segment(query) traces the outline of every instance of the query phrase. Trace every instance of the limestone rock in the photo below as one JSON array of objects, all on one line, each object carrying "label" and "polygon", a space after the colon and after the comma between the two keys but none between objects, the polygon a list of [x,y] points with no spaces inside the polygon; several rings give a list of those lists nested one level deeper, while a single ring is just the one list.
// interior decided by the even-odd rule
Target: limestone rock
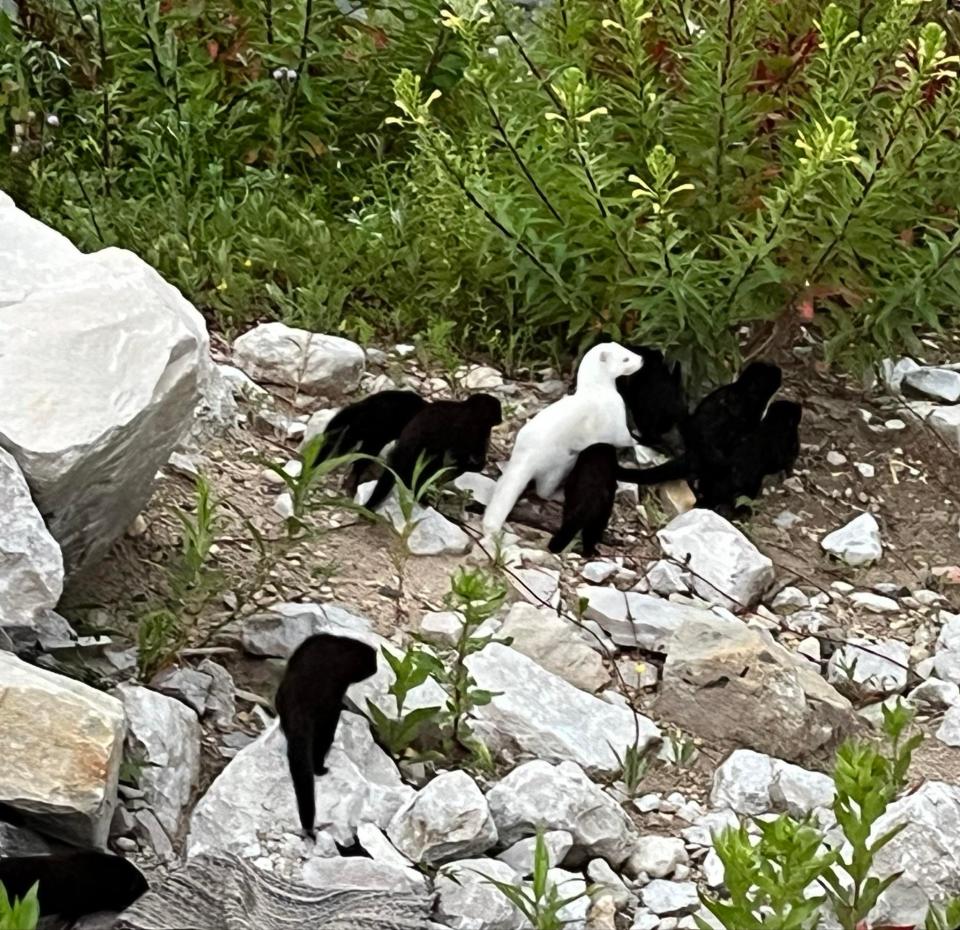
[{"label": "limestone rock", "polygon": [[234,360],[237,366],[257,382],[292,387],[307,394],[334,397],[350,393],[358,387],[365,367],[365,354],[359,345],[341,337],[316,333],[291,327],[281,322],[272,322],[259,325],[236,339],[233,344]]},{"label": "limestone rock", "polygon": [[894,802],[873,826],[871,842],[897,825],[904,824],[905,828],[875,854],[874,869],[876,874],[885,875],[902,871],[902,875],[880,898],[869,918],[870,925],[901,924],[922,926],[930,902],[943,903],[947,898],[960,895],[960,787],[937,781],[927,781],[915,791]]},{"label": "limestone rock", "polygon": [[0,766],[0,802],[22,813],[30,826],[78,845],[102,846],[106,841],[115,805],[124,734],[124,709],[118,700],[77,681],[31,666],[8,653],[0,653],[0,731],[3,735],[3,760]]},{"label": "limestone rock", "polygon": [[[300,825],[286,757],[286,740],[276,724],[238,754],[219,775],[193,811],[188,842],[188,856],[227,851],[251,859],[278,853],[299,841]],[[351,845],[360,822],[370,822],[384,829],[398,809],[413,796],[413,789],[403,784],[396,766],[373,741],[366,720],[346,711],[341,716],[334,743],[325,761],[329,773],[316,779],[317,828],[344,845]]]},{"label": "limestone rock", "polygon": [[634,875],[644,873],[653,878],[665,878],[671,875],[678,866],[687,863],[688,858],[684,842],[681,838],[651,834],[640,837],[628,863],[628,871]]},{"label": "limestone rock", "polygon": [[736,527],[714,512],[697,508],[676,518],[656,534],[665,555],[686,565],[691,578],[692,589],[705,600],[732,610],[749,608],[755,605],[774,580],[773,562],[761,553]]},{"label": "limestone rock", "polygon": [[935,400],[952,404],[960,400],[960,372],[948,369],[924,366],[908,372],[904,378],[904,383],[910,388]]},{"label": "limestone rock", "polygon": [[522,915],[488,879],[516,885],[520,884],[519,877],[508,864],[494,859],[481,858],[458,861],[443,868],[436,879],[435,888],[438,894],[437,915],[444,925],[454,930],[520,930],[528,925]]},{"label": "limestone rock", "polygon": [[0,204],[0,339],[4,354],[0,372],[0,445],[16,458],[51,534],[60,544],[68,574],[98,559],[132,522],[149,499],[156,473],[164,465],[193,416],[203,376],[210,365],[204,320],[180,293],[133,253],[111,247],[85,256],[61,236],[6,202]]},{"label": "limestone rock", "polygon": [[496,484],[495,480],[481,473],[473,472],[467,472],[458,476],[452,483],[457,489],[466,493],[476,502],[485,506],[489,503]]},{"label": "limestone rock", "polygon": [[699,907],[700,903],[697,887],[694,882],[674,882],[661,879],[656,879],[645,886],[640,893],[644,906],[659,916],[674,915],[683,915],[692,913]]},{"label": "limestone rock", "polygon": [[[458,555],[467,553],[473,547],[470,537],[461,529],[433,508],[414,504],[411,512],[410,523],[413,527],[406,541],[407,548],[412,556],[430,556],[448,554]],[[390,521],[397,533],[402,533],[409,526],[394,493],[390,494],[378,512]],[[357,500],[364,501],[371,495],[375,482],[366,482],[358,488]]]},{"label": "limestone rock", "polygon": [[889,392],[895,395],[901,393],[903,381],[910,372],[918,370],[920,367],[917,362],[910,358],[904,357],[898,360],[884,359],[881,363],[881,375]]},{"label": "limestone rock", "polygon": [[[493,642],[466,660],[479,688],[495,693],[490,703],[474,710],[476,732],[494,751],[513,752],[554,762],[573,761],[594,773],[612,773],[619,767],[611,745],[621,752],[635,741],[634,713],[626,707],[615,706],[582,691],[547,671],[517,651]],[[660,731],[648,718],[636,714],[641,749],[660,740]]]},{"label": "limestone rock", "polygon": [[825,536],[821,541],[822,548],[847,564],[856,567],[868,564],[879,560],[883,554],[880,529],[875,517],[869,513],[862,513],[842,527]]},{"label": "limestone rock", "polygon": [[657,706],[659,716],[703,738],[745,746],[789,761],[799,761],[823,747],[833,745],[858,725],[849,702],[821,678],[811,664],[774,641],[767,632],[752,629],[732,618],[705,617],[686,621],[667,646],[661,694]]},{"label": "limestone rock", "polygon": [[127,716],[128,726],[126,747],[129,759],[144,763],[139,775],[138,784],[156,817],[171,839],[175,839],[179,831],[183,812],[190,803],[193,791],[199,779],[201,731],[196,713],[174,698],[135,685],[121,684],[117,690]]},{"label": "limestone rock", "polygon": [[[516,842],[496,857],[511,866],[520,876],[527,877],[533,874],[537,837],[527,837]],[[543,833],[543,839],[550,868],[560,865],[574,844],[574,836],[565,830],[548,830]]]},{"label": "limestone rock", "polygon": [[38,620],[48,611],[55,607],[61,596],[63,584],[63,563],[60,547],[50,535],[31,497],[30,491],[17,463],[10,454],[0,449],[0,513],[4,514],[0,533],[0,630],[15,639],[26,636],[28,640],[36,637]]},{"label": "limestone rock", "polygon": [[379,862],[363,857],[351,857],[343,858],[334,856],[329,858],[312,857],[302,864],[302,879],[304,884],[326,890],[348,889],[389,890],[404,893],[414,892],[423,894],[426,890],[426,877],[411,867],[400,867]]},{"label": "limestone rock", "polygon": [[512,648],[534,660],[542,667],[584,691],[596,692],[611,680],[600,655],[584,642],[583,635],[574,625],[551,612],[520,601],[512,606],[499,631],[498,636],[512,638]]},{"label": "limestone rock", "polygon": [[828,664],[827,680],[834,684],[850,682],[866,686],[871,690],[884,694],[892,694],[900,691],[907,685],[910,648],[907,643],[891,639],[875,642],[860,638],[851,638],[846,645],[834,652]]},{"label": "limestone rock", "polygon": [[533,568],[519,568],[515,569],[510,580],[514,588],[523,599],[535,606],[547,605],[555,609],[559,604],[561,599],[560,590],[560,573],[554,569],[535,567]]},{"label": "limestone rock", "polygon": [[949,681],[942,681],[936,678],[931,678],[923,682],[910,692],[909,699],[912,703],[936,710],[946,709],[960,702],[960,688],[956,683]]},{"label": "limestone rock", "polygon": [[486,851],[497,842],[497,831],[486,800],[471,777],[463,771],[456,770],[439,774],[396,812],[387,829],[387,834],[398,850],[415,862],[432,866],[455,859],[477,855]]},{"label": "limestone rock", "polygon": [[494,368],[487,366],[478,366],[471,369],[462,379],[463,386],[469,390],[474,391],[488,390],[502,386],[504,382],[502,374]]},{"label": "limestone rock", "polygon": [[960,747],[960,706],[952,706],[946,712],[936,734],[937,739],[949,746]]},{"label": "limestone rock", "polygon": [[488,792],[487,799],[502,843],[509,844],[536,834],[538,828],[566,831],[572,835],[574,848],[569,855],[582,861],[600,856],[616,869],[632,852],[635,841],[632,823],[618,804],[589,779],[578,765],[567,762],[554,766],[540,759],[519,766],[507,775]]},{"label": "limestone rock", "polygon": [[587,916],[590,904],[586,883],[582,875],[557,868],[548,870],[548,881],[556,890],[559,898],[568,902],[558,910],[557,915],[565,930],[585,930]]},{"label": "limestone rock", "polygon": [[711,614],[702,608],[675,603],[655,596],[632,591],[624,592],[612,587],[587,586],[577,588],[577,598],[588,601],[585,617],[598,623],[617,645],[659,652],[664,652],[668,642],[685,621]]},{"label": "limestone rock", "polygon": [[354,614],[346,607],[333,603],[326,604],[285,602],[272,605],[267,611],[252,616],[244,621],[241,633],[241,641],[245,650],[252,655],[288,658],[305,639],[314,634],[321,633],[352,637],[376,646],[380,639],[372,634],[372,624],[367,618]]},{"label": "limestone rock", "polygon": [[835,794],[835,787],[830,777],[751,750],[735,750],[716,770],[710,797],[711,804],[718,808],[728,808],[740,814],[752,816],[772,811],[784,811],[795,817],[802,817],[817,809],[832,806]]}]

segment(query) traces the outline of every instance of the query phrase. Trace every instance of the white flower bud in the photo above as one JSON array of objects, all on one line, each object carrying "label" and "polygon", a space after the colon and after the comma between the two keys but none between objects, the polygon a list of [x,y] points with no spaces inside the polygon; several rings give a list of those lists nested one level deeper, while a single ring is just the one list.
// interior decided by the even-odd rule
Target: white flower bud
[{"label": "white flower bud", "polygon": [[56,128],[60,126],[60,120],[56,114],[49,114],[46,118],[46,123],[51,127]]}]

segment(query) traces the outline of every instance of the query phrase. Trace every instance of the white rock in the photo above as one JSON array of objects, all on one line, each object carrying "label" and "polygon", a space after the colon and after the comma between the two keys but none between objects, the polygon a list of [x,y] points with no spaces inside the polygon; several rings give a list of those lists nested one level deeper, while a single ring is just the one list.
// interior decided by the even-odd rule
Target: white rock
[{"label": "white rock", "polygon": [[52,536],[60,543],[68,575],[99,559],[149,501],[155,478],[190,423],[200,395],[199,387],[209,368],[208,339],[203,319],[178,291],[133,253],[111,247],[85,256],[60,235],[4,201],[0,205],[0,340],[4,352],[0,371],[0,445],[17,459]]},{"label": "white rock", "polygon": [[629,647],[638,647],[649,651],[664,652],[669,639],[686,621],[710,615],[708,611],[702,608],[679,604],[650,595],[637,592],[624,592],[612,587],[580,586],[577,590],[577,598],[587,600],[586,618],[597,622],[616,644]]},{"label": "white rock", "polygon": [[757,603],[774,578],[773,562],[760,552],[736,527],[713,511],[696,509],[677,517],[657,533],[662,549],[667,556],[687,566],[694,591],[705,600],[732,610],[751,607]]},{"label": "white rock", "polygon": [[396,849],[381,829],[372,823],[365,822],[359,824],[357,828],[357,840],[360,846],[369,854],[370,858],[378,862],[400,868],[405,868],[413,864],[411,860]]},{"label": "white rock", "polygon": [[469,390],[480,391],[499,387],[504,384],[503,376],[495,369],[488,366],[478,366],[471,369],[462,379],[463,386]]},{"label": "white rock", "polygon": [[639,837],[634,851],[631,855],[627,867],[628,873],[635,875],[644,873],[653,878],[665,878],[671,875],[678,866],[689,862],[684,841],[677,837],[651,834]]},{"label": "white rock", "polygon": [[585,563],[581,571],[581,577],[586,581],[592,584],[600,584],[616,574],[620,567],[616,562],[608,560],[598,560]]},{"label": "white rock", "polygon": [[960,372],[942,368],[930,367],[921,367],[907,373],[903,380],[906,385],[916,391],[936,400],[952,404],[960,399]]},{"label": "white rock", "polygon": [[855,467],[861,476],[866,479],[870,479],[874,478],[876,474],[876,470],[875,466],[869,463],[859,462],[855,463]]},{"label": "white rock", "polygon": [[547,568],[537,567],[535,568],[519,568],[513,571],[510,581],[513,587],[524,600],[537,606],[545,604],[555,608],[560,604],[560,573],[556,570]]},{"label": "white rock", "polygon": [[910,372],[918,370],[920,366],[912,358],[904,357],[895,362],[891,359],[884,359],[881,363],[881,375],[890,393],[895,394],[900,394],[904,379]]},{"label": "white rock", "polygon": [[657,879],[644,886],[640,893],[643,904],[654,913],[662,916],[667,915],[682,915],[692,913],[699,907],[700,901],[696,884],[692,882],[673,882],[661,879]]},{"label": "white rock", "polygon": [[387,828],[387,834],[396,847],[413,861],[431,866],[456,859],[479,855],[497,843],[497,831],[486,800],[468,773],[458,770],[439,774],[397,811]]},{"label": "white rock", "polygon": [[719,856],[714,849],[710,849],[702,861],[701,866],[706,884],[711,888],[715,889],[720,887],[724,884],[725,878],[725,868]]},{"label": "white rock", "polygon": [[[433,508],[414,504],[411,512],[410,523],[413,527],[406,541],[407,548],[412,556],[428,556],[448,554],[460,555],[469,551],[472,545],[470,538],[465,532]],[[403,533],[408,525],[395,495],[391,494],[380,509],[380,514],[390,520],[397,533]],[[358,498],[365,501],[371,492],[373,482],[362,484],[358,491]]]},{"label": "white rock", "polygon": [[883,553],[879,526],[874,516],[869,513],[862,513],[844,526],[821,539],[821,545],[824,550],[850,565],[855,567],[865,565],[876,561],[882,557]]},{"label": "white rock", "polygon": [[653,562],[647,569],[646,578],[650,591],[661,596],[666,597],[675,593],[687,593],[690,589],[690,576],[679,566],[668,560],[662,559]]},{"label": "white rock", "polygon": [[435,889],[438,894],[437,915],[444,925],[455,930],[519,930],[527,926],[522,915],[509,901],[507,897],[490,883],[489,879],[519,886],[519,877],[510,866],[503,862],[485,858],[458,861],[443,868],[436,879]]},{"label": "white rock", "polygon": [[231,365],[221,363],[215,365],[221,377],[231,389],[236,399],[248,400],[267,396],[268,392],[257,384],[239,369]]},{"label": "white rock", "polygon": [[[946,650],[936,654],[932,659],[933,672],[939,679],[960,685],[960,651]],[[924,663],[918,663],[918,673],[922,673],[919,668]]]},{"label": "white rock", "polygon": [[419,626],[419,633],[421,638],[428,642],[446,646],[455,646],[462,632],[464,619],[463,615],[456,611],[427,611],[421,618]]},{"label": "white rock", "polygon": [[151,809],[171,839],[175,839],[179,830],[182,816],[190,801],[199,777],[201,729],[196,713],[178,700],[136,685],[120,684],[116,691],[123,704],[128,723],[126,742],[127,757],[145,763],[139,774],[138,787],[142,790]]},{"label": "white rock", "polygon": [[0,448],[0,513],[4,514],[0,533],[0,630],[13,638],[35,638],[37,621],[48,611],[55,607],[61,596],[63,585],[63,561],[59,545],[50,535],[33,501],[30,491],[17,463],[10,454]]},{"label": "white rock", "polygon": [[931,427],[954,449],[960,449],[960,404],[936,408],[925,418]]},{"label": "white rock", "polygon": [[601,887],[602,891],[598,893],[611,895],[614,899],[618,909],[625,909],[631,901],[637,900],[627,888],[622,880],[604,859],[594,859],[587,866],[587,875],[593,885]]},{"label": "white rock", "polygon": [[960,614],[953,614],[942,610],[939,615],[939,619],[942,625],[936,644],[937,651],[955,651],[960,652]]},{"label": "white rock", "polygon": [[714,837],[728,827],[738,828],[740,821],[738,816],[732,809],[724,807],[718,810],[710,811],[695,820],[691,826],[682,829],[681,834],[687,844],[693,847],[712,848]]},{"label": "white rock", "polygon": [[[522,877],[527,877],[533,874],[537,840],[535,836],[519,840],[497,856],[498,859],[508,864]],[[543,839],[546,848],[549,867],[552,868],[560,865],[574,844],[574,836],[566,830],[549,830],[544,832]]]},{"label": "white rock", "polygon": [[480,688],[495,693],[492,701],[474,710],[477,734],[496,752],[514,752],[554,762],[574,761],[592,773],[612,773],[619,767],[612,746],[622,753],[625,747],[634,744],[638,728],[640,749],[660,740],[660,731],[649,719],[626,708],[611,705],[574,687],[515,650],[497,643],[492,643],[467,659],[466,664]]},{"label": "white rock", "polygon": [[960,686],[951,681],[942,681],[935,678],[931,678],[916,687],[909,695],[910,701],[916,704],[937,710],[947,708],[960,703]]},{"label": "white rock", "polygon": [[900,610],[900,604],[894,599],[870,592],[856,592],[850,596],[850,600],[857,606],[862,608],[872,613],[892,613]]},{"label": "white rock", "polygon": [[124,714],[121,702],[82,683],[30,665],[8,653],[0,651],[0,732],[3,736],[2,763],[0,767],[0,802],[23,814],[27,824],[66,841],[86,846],[102,846],[106,842],[115,804],[124,737]]},{"label": "white rock", "polygon": [[480,473],[474,472],[467,472],[456,477],[452,483],[457,489],[468,493],[473,500],[485,506],[489,503],[496,484],[495,480]]},{"label": "white rock", "polygon": [[839,467],[845,465],[848,461],[846,456],[835,450],[830,450],[826,456],[827,463],[834,467]]},{"label": "white rock", "polygon": [[568,902],[558,910],[557,915],[565,930],[585,930],[585,924],[590,904],[586,883],[581,875],[557,868],[548,871],[548,883],[553,885],[559,898]]},{"label": "white rock", "polygon": [[272,605],[266,612],[253,615],[244,621],[241,631],[241,641],[244,649],[252,655],[288,658],[305,639],[317,633],[325,633],[359,639],[371,645],[379,645],[380,639],[372,633],[372,625],[370,621],[335,603],[326,604],[283,602]]},{"label": "white rock", "polygon": [[871,842],[897,825],[904,824],[905,828],[875,854],[874,874],[885,875],[903,871],[901,875],[882,896],[869,918],[870,925],[894,924],[923,925],[930,901],[942,903],[946,898],[960,894],[960,787],[936,781],[927,781],[914,792],[891,804],[884,815],[877,820],[871,833]]},{"label": "white rock", "polygon": [[524,602],[518,602],[511,607],[499,631],[499,636],[512,638],[512,648],[537,662],[542,667],[584,691],[595,692],[607,684],[610,678],[600,655],[585,642],[581,631],[555,613]]},{"label": "white rock", "polygon": [[572,835],[575,849],[581,857],[602,857],[615,869],[631,854],[635,842],[632,823],[617,803],[590,780],[579,766],[569,762],[554,766],[542,760],[535,760],[518,766],[488,792],[487,798],[502,843],[509,844],[536,834],[538,828],[566,831]]},{"label": "white rock", "polygon": [[[286,741],[278,725],[272,725],[254,742],[240,751],[218,776],[192,812],[187,850],[189,856],[226,852],[253,860],[299,837],[301,830],[286,757]],[[396,766],[373,741],[365,718],[343,711],[332,748],[326,758],[327,774],[316,779],[317,827],[345,845],[351,844],[360,823],[370,822],[384,830],[398,809],[413,796],[413,789],[403,784]]]},{"label": "white rock", "polygon": [[960,746],[960,706],[951,706],[946,712],[936,734],[937,739],[949,746],[957,747]]},{"label": "white rock", "polygon": [[740,749],[734,751],[715,772],[710,798],[712,806],[725,807],[744,815],[755,815],[773,811],[785,811],[796,817],[801,817],[819,808],[832,805],[835,792],[833,781],[829,776],[750,750]]},{"label": "white rock", "polygon": [[237,366],[257,382],[292,387],[307,394],[334,397],[350,393],[358,387],[365,367],[365,353],[357,344],[341,337],[316,333],[290,327],[280,322],[269,322],[258,326],[237,338],[233,344],[234,360]]},{"label": "white rock", "polygon": [[890,694],[901,690],[906,686],[910,659],[910,648],[908,644],[895,640],[886,640],[874,642],[861,638],[851,638],[846,645],[835,651],[829,660],[827,678],[832,684],[848,681],[868,686],[872,690],[885,694]]},{"label": "white rock", "polygon": [[636,912],[630,930],[657,930],[662,926],[660,917],[645,909]]},{"label": "white rock", "polygon": [[387,864],[362,857],[334,857],[327,858],[312,857],[303,863],[301,877],[303,884],[325,890],[349,889],[388,890],[403,893],[425,893],[427,889],[426,877],[412,868]]},{"label": "white rock", "polygon": [[809,606],[809,598],[798,588],[791,586],[787,586],[778,592],[771,603],[772,608],[777,611],[794,610],[805,608]]}]

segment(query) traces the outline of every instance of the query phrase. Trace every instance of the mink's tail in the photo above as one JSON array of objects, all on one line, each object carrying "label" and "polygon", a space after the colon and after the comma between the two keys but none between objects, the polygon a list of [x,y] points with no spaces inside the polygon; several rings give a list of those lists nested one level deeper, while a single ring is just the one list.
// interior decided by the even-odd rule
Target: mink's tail
[{"label": "mink's tail", "polygon": [[528,468],[514,463],[509,463],[495,486],[491,499],[485,510],[483,525],[483,532],[490,536],[502,529],[514,506],[529,483],[531,479]]},{"label": "mink's tail", "polygon": [[688,478],[690,474],[690,464],[687,458],[682,455],[660,465],[649,468],[637,469],[618,467],[617,476],[618,481],[631,482],[640,485],[652,485],[674,480]]},{"label": "mink's tail", "polygon": [[313,836],[316,816],[315,799],[315,782],[313,752],[313,738],[312,727],[295,728],[287,734],[287,753],[289,766],[297,802],[301,826],[308,835]]},{"label": "mink's tail", "polygon": [[381,506],[386,499],[393,487],[395,481],[395,477],[393,472],[390,468],[386,468],[380,475],[374,488],[370,496],[362,505],[368,510],[375,510]]},{"label": "mink's tail", "polygon": [[563,524],[555,535],[550,540],[548,544],[549,551],[556,553],[562,552],[572,541],[580,530],[580,526],[575,521],[568,521]]}]

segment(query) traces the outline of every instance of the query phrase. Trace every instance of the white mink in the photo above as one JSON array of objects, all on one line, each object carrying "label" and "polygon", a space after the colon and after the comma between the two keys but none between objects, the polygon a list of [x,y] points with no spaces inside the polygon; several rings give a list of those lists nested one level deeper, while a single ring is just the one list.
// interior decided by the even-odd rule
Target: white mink
[{"label": "white mink", "polygon": [[526,423],[518,433],[511,457],[494,490],[484,515],[483,528],[486,535],[493,535],[501,529],[517,501],[530,482],[534,482],[538,496],[547,500],[557,491],[573,467],[580,452],[596,443],[606,443],[619,447],[633,446],[635,441],[628,429],[624,402],[616,388],[616,378],[637,372],[643,365],[642,358],[615,343],[604,343],[589,350],[578,367],[576,391],[551,404]]}]

